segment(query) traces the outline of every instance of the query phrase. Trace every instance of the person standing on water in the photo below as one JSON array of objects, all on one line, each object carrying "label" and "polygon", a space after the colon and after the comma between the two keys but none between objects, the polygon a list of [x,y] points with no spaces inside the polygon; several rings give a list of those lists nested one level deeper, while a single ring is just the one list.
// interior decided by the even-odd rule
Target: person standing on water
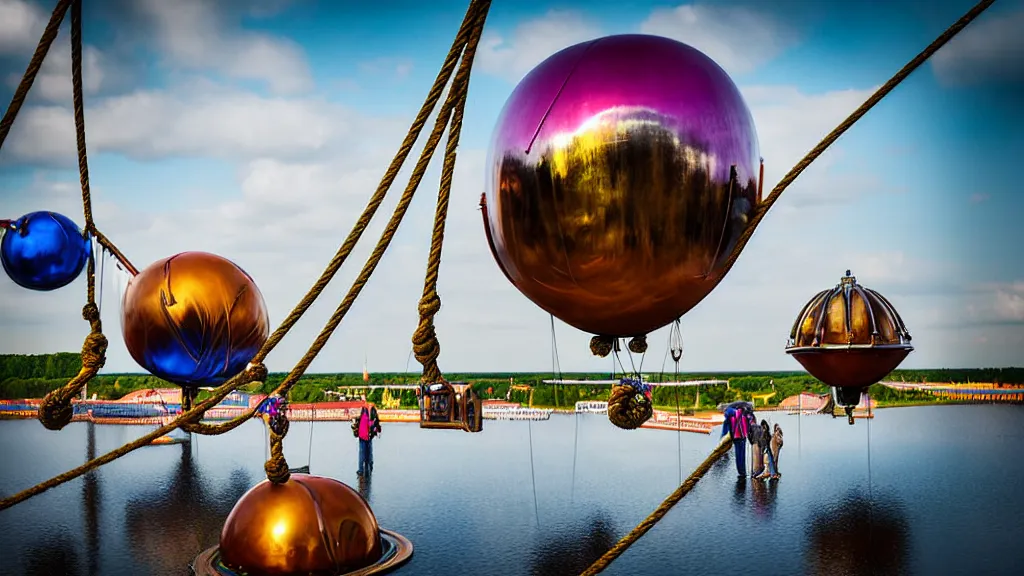
[{"label": "person standing on water", "polygon": [[359,440],[359,463],[357,474],[361,476],[372,472],[373,465],[372,448],[372,440],[381,432],[380,421],[375,407],[367,408],[364,404],[359,416],[353,422],[353,433]]},{"label": "person standing on water", "polygon": [[731,406],[726,408],[724,413],[725,419],[722,430],[723,438],[727,433],[731,434],[735,450],[736,467],[739,476],[746,477],[747,473],[745,458],[746,448],[745,444],[749,433],[750,423],[754,415],[741,407],[733,407]]},{"label": "person standing on water", "polygon": [[752,447],[752,467],[751,477],[755,478],[762,474],[765,467],[764,454],[769,445],[770,431],[766,429],[767,423],[762,420],[764,427],[755,424],[749,427],[749,440]]},{"label": "person standing on water", "polygon": [[[779,454],[783,445],[783,434],[781,426],[777,422],[774,426],[774,431],[769,438],[769,444],[767,453],[769,469],[756,478],[761,479],[770,478],[774,480],[780,479],[781,475],[778,471],[778,462]],[[767,429],[767,423],[763,422],[762,425]]]},{"label": "person standing on water", "polygon": [[770,444],[771,454],[771,462],[775,469],[772,475],[772,479],[778,479],[782,476],[778,471],[778,465],[779,457],[783,443],[783,432],[781,427],[777,422],[774,426],[774,430]]}]

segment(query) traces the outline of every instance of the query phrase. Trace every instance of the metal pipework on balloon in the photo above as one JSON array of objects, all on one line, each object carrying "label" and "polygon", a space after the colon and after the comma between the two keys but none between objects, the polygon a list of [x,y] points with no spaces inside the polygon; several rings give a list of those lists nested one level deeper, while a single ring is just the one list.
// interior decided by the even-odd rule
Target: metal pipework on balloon
[{"label": "metal pipework on balloon", "polygon": [[625,34],[586,42],[558,52],[531,71],[514,90],[499,118],[490,150],[484,215],[486,236],[499,267],[519,290],[541,308],[580,330],[603,336],[630,338],[648,333],[675,320],[701,301],[714,288],[757,206],[761,164],[753,118],[734,83],[718,65],[697,50],[668,38]]},{"label": "metal pipework on balloon", "polygon": [[[861,286],[849,269],[845,275],[833,289],[820,292],[804,306],[793,325],[787,344],[787,351],[791,353],[807,347],[858,348],[889,346],[911,347],[912,338],[903,320],[892,304],[877,291]],[[830,315],[832,302],[835,297],[840,297],[843,312],[841,320]],[[813,329],[808,329],[813,323]]]}]

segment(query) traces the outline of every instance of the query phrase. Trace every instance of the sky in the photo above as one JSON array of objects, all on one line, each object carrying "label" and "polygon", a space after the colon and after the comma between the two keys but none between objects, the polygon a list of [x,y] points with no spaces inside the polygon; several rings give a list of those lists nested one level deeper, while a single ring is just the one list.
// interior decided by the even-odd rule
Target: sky
[{"label": "sky", "polygon": [[[91,0],[84,4],[86,127],[96,225],[140,268],[181,251],[200,250],[230,258],[253,276],[265,299],[275,327],[315,281],[356,220],[419,109],[460,24],[469,1],[381,2],[274,0]],[[1024,1],[1000,0],[859,122],[785,192],[721,286],[682,318],[683,371],[799,370],[783,350],[795,315],[814,294],[836,284],[846,269],[894,302],[915,340],[904,368],[1024,366],[1024,260],[1018,254],[1024,205],[1016,163],[1024,152],[1024,38]],[[498,114],[519,78],[562,47],[609,34],[642,32],[674,38],[704,51],[731,75],[752,110],[765,163],[766,191],[831,129],[972,5],[972,0],[895,0],[888,2],[748,2],[548,1],[494,1],[476,60],[459,154],[439,286],[443,306],[436,319],[443,371],[552,371],[551,319],[506,281],[489,252],[478,207],[487,145]],[[419,369],[410,355],[425,267],[441,160],[437,157],[382,264],[310,372]],[[67,20],[0,155],[0,219],[40,210],[60,211],[82,224],[71,102],[69,33]],[[79,316],[85,297],[85,277],[55,292],[31,292],[0,277],[0,353],[79,351],[89,326]],[[270,371],[287,371],[299,359],[343,296],[376,241],[407,179],[407,168],[340,274],[266,362]],[[8,103],[53,6],[30,0],[0,0],[0,103]],[[105,372],[140,372],[120,339],[120,279],[109,264],[103,276],[103,321],[110,343]],[[587,335],[556,320],[557,358],[563,371],[610,371],[611,361],[590,356]],[[652,333],[644,371],[662,369],[668,342],[668,329]]]}]

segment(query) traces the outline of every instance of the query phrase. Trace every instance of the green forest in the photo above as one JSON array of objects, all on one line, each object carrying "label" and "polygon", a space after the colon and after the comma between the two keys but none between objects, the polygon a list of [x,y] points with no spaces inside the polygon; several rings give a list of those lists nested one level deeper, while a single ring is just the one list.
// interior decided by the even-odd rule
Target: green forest
[{"label": "green forest", "polygon": [[[687,412],[711,408],[720,403],[775,392],[767,401],[770,406],[802,391],[825,394],[829,387],[803,371],[783,372],[655,374],[649,378],[652,382],[673,380],[716,379],[729,380],[729,385],[702,388],[698,404],[694,388],[654,388],[653,402],[660,408],[679,408]],[[542,380],[555,378],[592,379],[610,379],[613,375],[606,373],[503,373],[450,373],[445,376],[452,382],[468,382],[485,399],[508,399],[537,407],[570,408],[579,400],[607,400],[610,390],[609,385],[543,385]],[[64,384],[78,373],[81,363],[78,352],[39,355],[0,355],[0,399],[38,398]],[[1024,385],[1024,368],[992,368],[983,369],[896,370],[887,379],[911,382],[953,383],[986,382]],[[333,400],[324,392],[365,385],[361,373],[305,374],[291,391],[291,402],[308,402]],[[101,374],[88,384],[88,395],[103,399],[117,399],[134,390],[174,386],[154,376],[143,374]],[[938,398],[926,393],[897,391],[875,384],[869,392],[882,405],[940,402]],[[419,373],[377,373],[372,375],[371,384],[378,385],[418,383]],[[285,377],[285,373],[272,373],[265,383],[247,386],[247,392],[270,393]],[[416,397],[412,390],[391,392],[392,397],[399,397],[403,407],[416,407]],[[379,404],[385,389],[377,388],[367,394],[368,400]]]}]

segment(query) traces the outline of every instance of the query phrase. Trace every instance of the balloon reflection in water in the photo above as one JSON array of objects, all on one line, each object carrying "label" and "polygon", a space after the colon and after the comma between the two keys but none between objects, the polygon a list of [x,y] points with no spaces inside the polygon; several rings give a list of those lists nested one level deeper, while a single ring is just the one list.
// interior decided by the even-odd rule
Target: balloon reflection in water
[{"label": "balloon reflection in water", "polygon": [[52,212],[32,212],[13,222],[13,229],[7,229],[0,241],[0,261],[7,275],[19,286],[38,291],[48,291],[58,289],[71,283],[79,276],[89,258],[91,242],[74,222],[65,216]]},{"label": "balloon reflection in water", "polygon": [[555,538],[541,538],[542,545],[532,553],[532,565],[531,574],[578,574],[585,570],[617,542],[614,527],[604,513],[596,513],[569,527],[563,527]]},{"label": "balloon reflection in water", "polygon": [[241,372],[269,337],[269,320],[263,297],[252,278],[234,263],[216,255],[199,252],[186,252],[156,262],[131,279],[125,292],[122,310],[122,329],[126,346],[137,363],[155,376],[183,386],[217,385]]},{"label": "balloon reflection in water", "polygon": [[899,366],[912,350],[911,337],[898,312],[886,298],[877,292],[858,284],[848,269],[840,283],[832,289],[819,292],[805,305],[794,323],[786,350],[813,376],[835,389],[838,404],[845,406],[850,425],[854,423],[853,411],[867,387],[878,382]]},{"label": "balloon reflection in water", "polygon": [[522,80],[507,101],[495,128],[489,155],[484,207],[485,229],[495,260],[515,287],[538,306],[576,328],[599,336],[642,336],[675,320],[700,302],[716,284],[759,199],[759,149],[753,120],[735,84],[715,62],[694,48],[663,37],[622,34],[567,47],[541,63]]},{"label": "balloon reflection in water", "polygon": [[79,558],[73,536],[62,530],[59,533],[46,537],[29,548],[26,552],[25,576],[77,576],[81,574]]},{"label": "balloon reflection in water", "polygon": [[848,576],[870,575],[875,576],[908,574],[907,561],[909,557],[910,527],[901,505],[896,502],[883,499],[868,500],[862,496],[851,496],[827,506],[812,519],[809,530],[809,540],[804,573],[809,575]]},{"label": "balloon reflection in water", "polygon": [[125,533],[130,535],[129,541],[135,558],[150,569],[141,572],[157,574],[177,574],[190,564],[201,549],[216,543],[224,520],[230,512],[234,503],[251,486],[251,478],[245,470],[240,468],[233,470],[225,483],[217,490],[196,463],[189,443],[177,445],[153,448],[153,452],[172,457],[176,451],[181,455],[177,464],[158,490],[144,492],[130,498],[125,508]]}]

